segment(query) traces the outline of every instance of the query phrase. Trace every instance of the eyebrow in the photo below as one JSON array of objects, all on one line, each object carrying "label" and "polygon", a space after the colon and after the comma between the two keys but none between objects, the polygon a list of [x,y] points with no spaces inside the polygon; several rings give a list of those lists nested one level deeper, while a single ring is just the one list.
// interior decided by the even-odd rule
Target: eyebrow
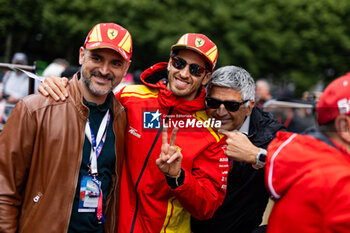
[{"label": "eyebrow", "polygon": [[[97,53],[92,51],[90,51],[91,53],[90,57],[91,56],[96,56],[94,57],[104,58],[104,57]],[[112,60],[118,62],[123,63],[124,61],[124,60],[119,58],[117,58],[115,59]]]},{"label": "eyebrow", "polygon": [[172,56],[175,57],[180,58],[184,60],[186,63],[190,65],[191,64],[195,64],[205,69],[207,69],[205,63],[204,66],[199,64],[196,62],[189,63],[186,59],[178,55],[174,55],[176,56]]},{"label": "eyebrow", "polygon": [[90,56],[93,56],[102,58],[102,56],[95,52],[90,51]]}]

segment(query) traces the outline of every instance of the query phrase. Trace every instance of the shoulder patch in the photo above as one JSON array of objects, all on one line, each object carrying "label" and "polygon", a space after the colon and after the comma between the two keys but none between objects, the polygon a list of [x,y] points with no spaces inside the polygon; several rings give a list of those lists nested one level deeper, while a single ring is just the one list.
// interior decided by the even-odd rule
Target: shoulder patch
[{"label": "shoulder patch", "polygon": [[127,86],[126,86],[121,94],[121,97],[130,97],[147,98],[158,97],[158,93],[159,93],[158,89],[154,88],[150,88],[144,85],[129,85]]},{"label": "shoulder patch", "polygon": [[[202,111],[198,111],[193,114],[193,117],[200,121],[204,122],[210,120],[205,110],[200,110]],[[216,140],[218,142],[225,136],[221,134],[216,132],[212,127],[206,127],[206,128],[213,136]]]}]

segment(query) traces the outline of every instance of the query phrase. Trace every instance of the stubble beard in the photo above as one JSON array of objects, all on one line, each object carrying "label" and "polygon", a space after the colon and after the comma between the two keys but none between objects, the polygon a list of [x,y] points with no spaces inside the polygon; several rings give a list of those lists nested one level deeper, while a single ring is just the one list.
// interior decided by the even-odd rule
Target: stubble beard
[{"label": "stubble beard", "polygon": [[168,80],[168,88],[175,96],[179,97],[183,97],[187,95],[189,91],[185,89],[181,90],[182,89],[177,89],[176,84],[175,85],[176,80],[174,79],[176,79],[174,74],[172,74],[168,73],[168,77],[170,75],[172,75],[171,79]]},{"label": "stubble beard", "polygon": [[85,78],[85,74],[88,73],[84,71],[84,67],[82,65],[82,69],[81,76],[82,80],[85,85],[93,95],[98,96],[103,96],[111,92],[113,88],[112,87],[112,86],[107,89],[103,90],[97,90],[97,89],[93,87],[92,82],[91,83],[92,76],[96,76],[96,75],[92,73],[94,72],[90,72],[89,77],[91,78]]}]

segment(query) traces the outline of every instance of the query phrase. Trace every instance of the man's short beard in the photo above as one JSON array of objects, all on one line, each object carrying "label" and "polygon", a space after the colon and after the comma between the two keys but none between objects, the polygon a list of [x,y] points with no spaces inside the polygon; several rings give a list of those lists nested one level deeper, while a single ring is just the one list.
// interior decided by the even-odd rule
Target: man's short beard
[{"label": "man's short beard", "polygon": [[93,95],[98,96],[103,96],[107,94],[112,91],[112,88],[110,88],[104,91],[99,91],[93,88],[91,84],[91,79],[86,79],[83,77],[82,76],[83,80],[83,81],[86,86],[90,91]]},{"label": "man's short beard", "polygon": [[[81,77],[83,82],[93,95],[98,96],[103,96],[107,94],[112,91],[113,88],[111,87],[104,91],[99,91],[93,88],[93,86],[91,84],[91,77],[90,79],[86,79],[84,74],[85,72],[84,73],[84,68],[82,65],[81,72],[82,70],[81,75]],[[90,71],[90,74],[92,77],[91,73]]]}]

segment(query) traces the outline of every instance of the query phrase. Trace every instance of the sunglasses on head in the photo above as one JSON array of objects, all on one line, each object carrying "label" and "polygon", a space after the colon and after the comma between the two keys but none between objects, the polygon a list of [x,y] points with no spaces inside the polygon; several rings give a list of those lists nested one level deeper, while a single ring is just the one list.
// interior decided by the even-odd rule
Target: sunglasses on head
[{"label": "sunglasses on head", "polygon": [[210,97],[206,97],[206,103],[208,108],[217,109],[223,104],[227,110],[231,112],[235,112],[238,111],[238,110],[242,104],[246,103],[249,100],[245,100],[241,102],[239,102],[232,100],[226,101],[222,101],[218,99]]},{"label": "sunglasses on head", "polygon": [[[208,70],[197,64],[192,63],[194,64],[189,64],[189,68],[190,74],[194,76],[199,77]],[[179,70],[181,70],[186,67],[187,63],[185,60],[179,57],[175,56],[173,56],[172,59],[172,66]]]}]

